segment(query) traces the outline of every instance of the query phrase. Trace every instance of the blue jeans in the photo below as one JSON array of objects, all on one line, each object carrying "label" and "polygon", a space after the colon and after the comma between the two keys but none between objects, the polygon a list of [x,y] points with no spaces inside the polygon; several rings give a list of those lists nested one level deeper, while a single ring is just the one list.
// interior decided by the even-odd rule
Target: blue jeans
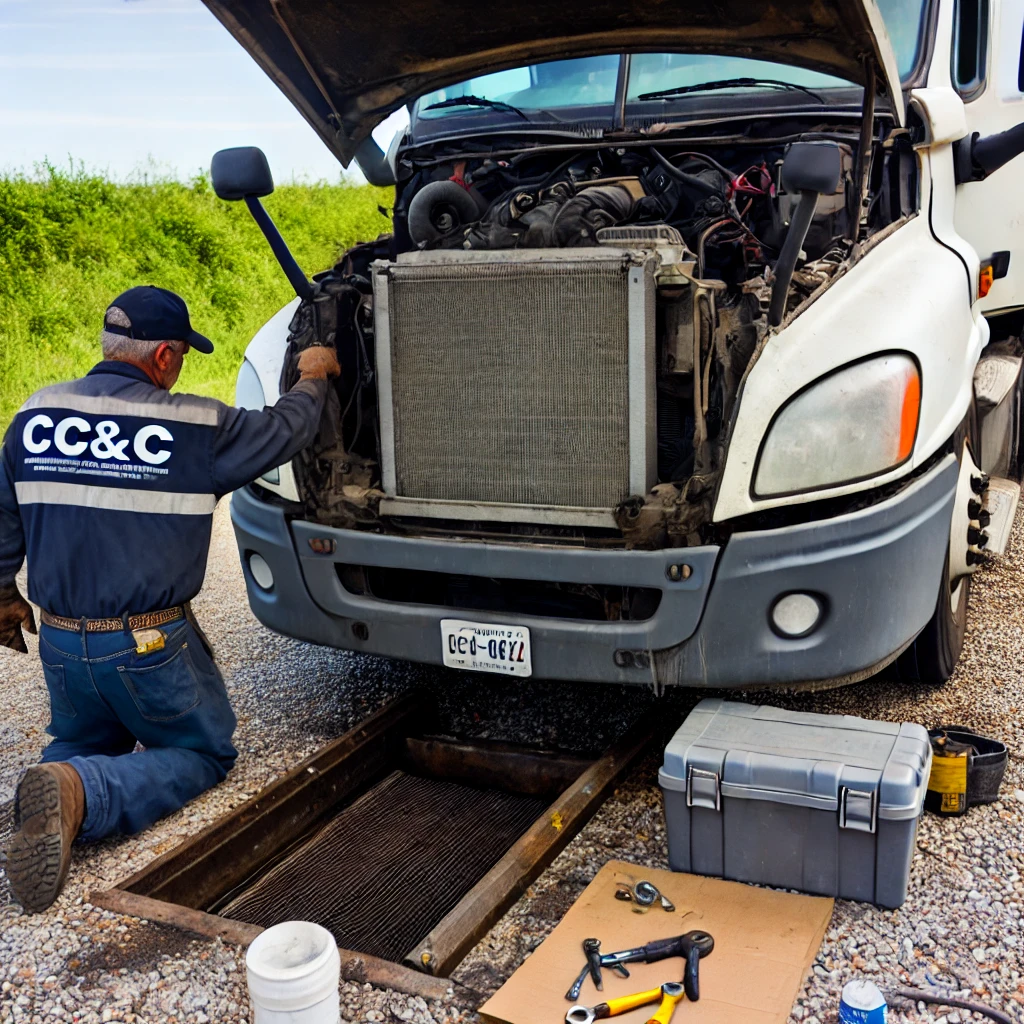
[{"label": "blue jeans", "polygon": [[[90,842],[115,833],[132,835],[224,779],[238,755],[231,741],[236,722],[222,678],[197,631],[182,617],[161,627],[166,636],[164,648],[145,655],[136,654],[136,643],[130,632],[78,633],[41,625],[39,649],[51,706],[51,722],[47,730],[54,738],[43,752],[43,762],[69,762],[83,779],[87,813],[79,837]],[[133,753],[137,740],[147,749]]]}]

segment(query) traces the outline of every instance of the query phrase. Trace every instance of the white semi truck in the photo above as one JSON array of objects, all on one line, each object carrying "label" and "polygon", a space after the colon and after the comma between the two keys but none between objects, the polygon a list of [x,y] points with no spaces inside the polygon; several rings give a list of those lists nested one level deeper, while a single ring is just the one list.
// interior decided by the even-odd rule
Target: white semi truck
[{"label": "white semi truck", "polygon": [[[232,497],[232,514],[253,612],[272,629],[323,644],[497,674],[669,686],[817,685],[861,680],[895,660],[904,679],[940,683],[954,671],[965,631],[972,572],[1007,545],[1021,480],[1021,328],[1024,321],[1024,190],[1017,188],[1024,142],[1024,0],[726,0],[667,3],[369,5],[321,0],[205,0],[346,165],[355,158],[371,182],[395,185],[394,233],[353,247],[309,282],[295,266],[258,202],[274,186],[259,150],[222,150],[212,168],[219,195],[248,201],[286,265],[299,295],[254,337],[238,377],[238,404],[261,408],[293,383],[298,352],[311,343],[336,345],[343,368],[313,447]],[[410,121],[384,153],[370,130],[403,105]]]}]

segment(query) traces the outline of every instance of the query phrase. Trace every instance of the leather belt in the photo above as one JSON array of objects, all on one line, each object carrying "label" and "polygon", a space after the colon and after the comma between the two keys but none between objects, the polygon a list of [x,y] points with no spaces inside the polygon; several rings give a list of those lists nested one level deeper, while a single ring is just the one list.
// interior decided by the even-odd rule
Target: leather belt
[{"label": "leather belt", "polygon": [[[125,630],[125,622],[122,618],[76,619],[57,616],[41,609],[40,617],[43,624],[56,628],[73,632],[81,632],[84,626],[85,632],[116,632]],[[168,609],[127,616],[127,629],[131,631],[149,628],[155,628],[182,617],[186,614],[183,606],[176,606]]]},{"label": "leather belt", "polygon": [[925,800],[925,808],[941,815],[956,816],[966,813],[969,807],[997,801],[1008,758],[1008,750],[1005,744],[962,726],[945,726],[929,730],[933,751],[932,771]]}]

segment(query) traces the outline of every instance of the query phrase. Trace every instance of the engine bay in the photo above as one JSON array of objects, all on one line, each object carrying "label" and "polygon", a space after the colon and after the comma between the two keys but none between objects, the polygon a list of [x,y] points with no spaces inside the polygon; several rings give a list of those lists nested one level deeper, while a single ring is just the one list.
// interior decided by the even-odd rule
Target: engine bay
[{"label": "engine bay", "polygon": [[[827,290],[883,231],[917,213],[917,165],[909,133],[877,128],[862,145],[863,126],[847,123],[790,125],[785,133],[776,121],[733,135],[686,137],[650,129],[643,138],[555,144],[506,137],[417,148],[401,155],[392,234],[347,250],[335,267],[315,278],[316,295],[302,303],[292,322],[282,388],[295,382],[297,355],[310,344],[336,345],[343,372],[327,403],[317,440],[293,464],[306,517],[330,525],[387,532],[647,548],[707,543],[717,534],[711,512],[743,379],[769,336]],[[622,494],[604,521],[592,525],[529,514],[499,517],[403,513],[389,506],[381,467],[394,429],[390,416],[382,418],[381,387],[390,387],[391,367],[377,367],[378,342],[396,326],[373,276],[420,261],[469,261],[477,254],[514,253],[517,266],[570,254],[616,250],[634,265],[645,259],[655,262],[652,327],[654,468],[646,490]],[[804,192],[785,187],[784,163],[794,145],[827,146],[838,167],[838,185],[811,198],[812,214],[787,268],[784,250]],[[531,302],[531,284],[494,310],[495,317],[514,320]]]}]

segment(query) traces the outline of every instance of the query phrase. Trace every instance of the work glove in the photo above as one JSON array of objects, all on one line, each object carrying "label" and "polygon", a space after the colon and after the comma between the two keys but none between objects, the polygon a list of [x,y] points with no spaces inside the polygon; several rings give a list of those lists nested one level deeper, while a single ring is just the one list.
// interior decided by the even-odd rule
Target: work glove
[{"label": "work glove", "polygon": [[27,653],[27,647],[22,631],[23,627],[33,634],[38,633],[30,604],[23,598],[18,589],[16,583],[12,583],[0,586],[0,645],[22,653]]},{"label": "work glove", "polygon": [[334,349],[324,346],[316,345],[305,349],[299,357],[298,366],[300,373],[300,381],[315,379],[324,380],[330,377],[336,377],[340,375],[341,369]]}]

